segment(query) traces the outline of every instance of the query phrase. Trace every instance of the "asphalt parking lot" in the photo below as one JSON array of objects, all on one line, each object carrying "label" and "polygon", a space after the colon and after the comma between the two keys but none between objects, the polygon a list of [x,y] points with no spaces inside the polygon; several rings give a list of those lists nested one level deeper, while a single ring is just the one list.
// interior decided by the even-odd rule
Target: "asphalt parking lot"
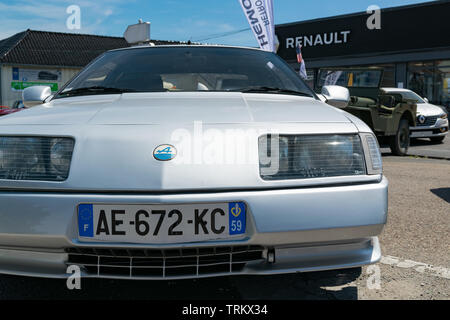
[{"label": "asphalt parking lot", "polygon": [[[90,279],[82,280],[82,290],[68,291],[64,280],[52,280],[0,275],[0,299],[156,299],[160,300],[181,299],[346,299],[441,299],[450,300],[450,161],[411,156],[407,157],[392,157],[387,150],[384,154],[384,173],[390,181],[389,194],[389,215],[388,222],[380,238],[383,255],[382,261],[372,266],[354,269],[298,274],[270,276],[241,276],[194,280],[172,281],[148,281],[144,282]],[[445,144],[433,145],[423,142],[419,142],[412,146],[410,153],[414,154],[429,149],[450,153],[449,138]]]},{"label": "asphalt parking lot", "polygon": [[[423,138],[417,139],[412,139],[410,147],[408,151],[409,156],[410,155],[430,158],[441,159],[450,159],[450,138],[447,136],[442,143],[433,143],[428,139]],[[384,155],[391,155],[390,149],[386,146],[381,146],[381,150]]]}]

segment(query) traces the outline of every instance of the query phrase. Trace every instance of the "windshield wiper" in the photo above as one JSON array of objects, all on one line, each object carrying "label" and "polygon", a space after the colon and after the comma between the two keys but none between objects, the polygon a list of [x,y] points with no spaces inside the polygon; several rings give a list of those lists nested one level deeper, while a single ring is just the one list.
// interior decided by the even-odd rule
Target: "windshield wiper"
[{"label": "windshield wiper", "polygon": [[246,93],[271,93],[288,94],[304,96],[312,97],[312,95],[303,92],[292,90],[266,86],[255,86],[251,87],[248,87],[239,89],[231,90]]},{"label": "windshield wiper", "polygon": [[122,88],[107,87],[99,86],[93,86],[89,87],[85,87],[64,91],[58,94],[58,97],[67,96],[79,95],[88,94],[96,94],[115,93],[119,94],[122,93],[133,92],[137,92],[137,90]]}]

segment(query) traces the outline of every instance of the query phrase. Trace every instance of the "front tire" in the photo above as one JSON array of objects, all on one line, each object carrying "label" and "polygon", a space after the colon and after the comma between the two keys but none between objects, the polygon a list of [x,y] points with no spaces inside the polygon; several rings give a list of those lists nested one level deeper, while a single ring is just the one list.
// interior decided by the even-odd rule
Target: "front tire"
[{"label": "front tire", "polygon": [[442,143],[445,138],[445,136],[441,136],[443,137],[434,137],[430,138],[431,142],[436,143]]},{"label": "front tire", "polygon": [[410,143],[410,135],[409,124],[407,120],[405,119],[400,120],[400,121],[398,129],[396,135],[391,137],[390,140],[390,147],[391,151],[394,155],[401,156],[405,156],[407,153]]}]

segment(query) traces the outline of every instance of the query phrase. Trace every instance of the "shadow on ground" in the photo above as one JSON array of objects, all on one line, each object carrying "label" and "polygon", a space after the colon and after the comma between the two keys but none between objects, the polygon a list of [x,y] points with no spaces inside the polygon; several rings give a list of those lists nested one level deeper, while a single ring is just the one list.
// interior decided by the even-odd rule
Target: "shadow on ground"
[{"label": "shadow on ground", "polygon": [[438,145],[442,145],[445,143],[441,142],[437,142],[429,140],[429,139],[414,138],[412,139],[410,144],[412,147],[417,146],[423,146]]},{"label": "shadow on ground", "polygon": [[437,196],[441,198],[447,202],[450,203],[450,188],[439,188],[435,189],[431,189],[430,191]]},{"label": "shadow on ground", "polygon": [[[445,145],[444,144],[443,142],[435,142],[428,140],[430,139],[416,138],[412,138],[410,142],[410,148],[408,152],[408,155],[414,155],[414,147],[433,146]],[[380,143],[380,145],[382,156],[393,156],[393,154],[391,153],[389,145],[385,143]]]},{"label": "shadow on ground", "polygon": [[[96,279],[81,279],[82,290],[68,290],[66,286],[66,280],[34,278],[0,275],[0,299],[8,300],[27,299],[85,299],[94,300],[98,299],[151,300],[219,300],[257,299],[284,300],[331,300],[340,299],[353,300],[358,298],[357,285],[338,288],[357,279],[361,273],[361,268],[320,272],[267,276],[235,276],[204,279],[168,281],[147,281]],[[337,287],[332,290],[322,289],[324,287]]]}]

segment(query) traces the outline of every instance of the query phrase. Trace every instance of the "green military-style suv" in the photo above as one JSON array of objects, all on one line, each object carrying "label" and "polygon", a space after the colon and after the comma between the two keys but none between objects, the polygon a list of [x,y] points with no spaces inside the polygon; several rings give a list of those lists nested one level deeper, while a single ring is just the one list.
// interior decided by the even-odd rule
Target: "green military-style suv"
[{"label": "green military-style suv", "polygon": [[416,123],[416,112],[417,106],[414,100],[409,100],[405,99],[399,94],[387,93],[380,88],[383,76],[383,70],[374,68],[328,68],[324,69],[320,69],[318,75],[316,82],[316,88],[320,92],[324,86],[331,86],[336,85],[348,88],[350,95],[350,102],[342,109],[360,118],[372,129],[379,139],[380,143],[388,143],[393,154],[402,156],[407,154],[410,142],[410,126],[414,127]]}]

